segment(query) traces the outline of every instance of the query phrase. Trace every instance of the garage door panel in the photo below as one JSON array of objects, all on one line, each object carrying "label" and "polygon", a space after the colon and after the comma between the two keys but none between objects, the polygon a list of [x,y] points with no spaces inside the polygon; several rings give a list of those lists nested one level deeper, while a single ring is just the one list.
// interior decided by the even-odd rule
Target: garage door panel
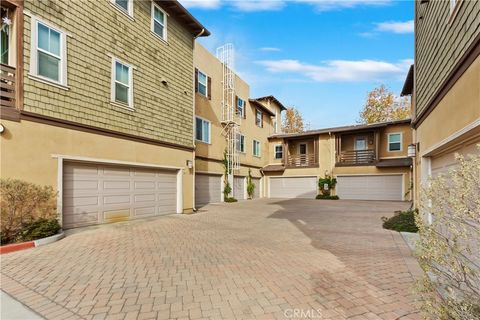
[{"label": "garage door panel", "polygon": [[216,203],[221,202],[221,175],[201,174],[195,174],[195,203],[196,207],[200,207],[209,203]]},{"label": "garage door panel", "polygon": [[362,200],[386,200],[399,201],[403,200],[402,188],[403,180],[403,175],[359,175],[357,176],[337,176],[337,181],[336,190],[337,194],[341,199]]},{"label": "garage door panel", "polygon": [[270,177],[270,198],[314,198],[317,194],[317,177],[274,177],[276,178]]},{"label": "garage door panel", "polygon": [[245,198],[245,177],[234,177],[234,181],[233,196],[235,198],[238,200],[244,200]]},{"label": "garage door panel", "polygon": [[260,198],[260,185],[261,187],[260,179],[258,178],[252,178],[252,182],[255,186],[254,193],[254,199],[256,199]]},{"label": "garage door panel", "polygon": [[149,206],[151,207],[147,207],[135,208],[133,212],[135,217],[139,217],[154,216],[157,212],[157,208],[154,206]]},{"label": "garage door panel", "polygon": [[98,211],[89,212],[87,211],[83,211],[81,212],[76,213],[70,212],[64,212],[63,219],[63,224],[66,225],[88,225],[97,224],[98,222]]},{"label": "garage door panel", "polygon": [[104,167],[102,171],[104,176],[114,177],[117,176],[123,177],[127,177],[131,175],[131,169],[127,169],[120,167]]},{"label": "garage door panel", "polygon": [[476,146],[480,141],[477,141],[460,147],[452,151],[442,155],[435,156],[431,158],[431,173],[434,178],[442,174],[446,174],[451,170],[458,166],[458,162],[456,159],[455,153],[461,155],[468,159],[470,155],[480,154],[480,150]]}]

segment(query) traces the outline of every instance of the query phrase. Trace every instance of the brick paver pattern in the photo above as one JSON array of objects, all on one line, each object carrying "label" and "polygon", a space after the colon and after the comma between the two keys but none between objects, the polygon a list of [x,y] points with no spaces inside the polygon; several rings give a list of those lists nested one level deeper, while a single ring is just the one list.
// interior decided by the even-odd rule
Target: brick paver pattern
[{"label": "brick paver pattern", "polygon": [[47,319],[328,319],[421,319],[414,304],[413,285],[419,269],[400,234],[382,229],[380,217],[406,207],[406,203],[353,201],[286,200],[256,200],[229,204],[209,205],[195,215],[173,215],[89,228],[72,233],[62,240],[46,246],[3,255],[1,259],[1,286],[3,290]]}]

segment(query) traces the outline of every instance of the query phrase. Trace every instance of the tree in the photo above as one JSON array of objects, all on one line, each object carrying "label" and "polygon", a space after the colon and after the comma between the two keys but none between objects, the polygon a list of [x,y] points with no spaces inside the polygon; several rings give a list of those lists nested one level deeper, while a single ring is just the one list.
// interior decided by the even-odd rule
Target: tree
[{"label": "tree", "polygon": [[410,115],[410,102],[408,97],[401,98],[397,97],[382,84],[378,87],[375,88],[367,94],[367,99],[362,111],[360,113],[360,118],[359,122],[364,123],[372,123],[390,121],[407,119]]},{"label": "tree", "polygon": [[282,125],[282,131],[285,133],[297,133],[305,131],[306,127],[306,125],[303,118],[300,113],[296,108],[292,107],[291,107],[286,110]]}]

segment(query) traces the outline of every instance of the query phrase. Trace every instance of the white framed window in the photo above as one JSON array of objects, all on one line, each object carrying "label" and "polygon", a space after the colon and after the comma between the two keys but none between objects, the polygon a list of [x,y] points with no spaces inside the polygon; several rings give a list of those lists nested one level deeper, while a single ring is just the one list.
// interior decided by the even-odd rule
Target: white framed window
[{"label": "white framed window", "polygon": [[162,9],[153,1],[152,0],[151,13],[151,31],[162,39],[166,41],[167,41],[167,13]]},{"label": "white framed window", "polygon": [[261,146],[259,141],[255,140],[253,140],[253,155],[257,157],[260,157],[261,155]]},{"label": "white framed window", "polygon": [[133,9],[134,1],[132,0],[111,0],[111,1],[115,6],[117,8],[121,11],[128,15],[128,16],[133,17]]},{"label": "white framed window", "polygon": [[236,137],[236,148],[238,152],[245,153],[245,136],[241,134],[237,134]]},{"label": "white framed window", "polygon": [[392,133],[388,134],[388,151],[391,152],[402,151],[402,133]]},{"label": "white framed window", "polygon": [[206,74],[200,71],[198,71],[197,79],[198,77],[197,83],[198,93],[206,97],[208,97],[208,78]]},{"label": "white framed window", "polygon": [[197,142],[198,141],[199,141],[210,144],[211,130],[211,125],[210,121],[203,119],[199,117],[196,117],[195,132]]},{"label": "white framed window", "polygon": [[112,101],[116,103],[122,104],[129,107],[129,108],[133,108],[133,67],[115,58],[112,58]]},{"label": "white framed window", "polygon": [[64,86],[67,86],[67,72],[66,33],[43,22],[32,16],[32,34],[30,62],[30,74],[43,80]]},{"label": "white framed window", "polygon": [[263,126],[263,113],[261,111],[257,109],[256,111],[256,115],[255,122],[257,126],[262,128]]},{"label": "white framed window", "polygon": [[274,159],[283,159],[283,145],[275,145],[274,148]]},{"label": "white framed window", "polygon": [[237,97],[237,115],[242,116],[240,117],[245,117],[245,107],[246,105],[245,100],[244,100],[239,97]]}]

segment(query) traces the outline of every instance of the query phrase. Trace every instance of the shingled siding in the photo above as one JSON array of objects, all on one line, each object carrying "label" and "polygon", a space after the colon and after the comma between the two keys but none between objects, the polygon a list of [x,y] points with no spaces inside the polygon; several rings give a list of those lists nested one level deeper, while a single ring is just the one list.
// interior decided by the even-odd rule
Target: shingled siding
[{"label": "shingled siding", "polygon": [[431,1],[427,4],[420,4],[420,1],[416,1],[416,34],[415,38],[416,46],[415,61],[416,77],[415,81],[416,89],[416,114],[419,115],[426,107],[435,94],[440,88],[475,38],[480,32],[480,1],[472,1],[464,0],[454,18],[449,24],[450,14],[450,5],[449,1]]},{"label": "shingled siding", "polygon": [[[193,36],[171,16],[168,19],[168,43],[164,42],[151,33],[150,28],[151,1],[135,1],[133,20],[115,8],[109,0],[54,0],[40,1],[26,0],[25,5],[26,14],[25,19],[25,94],[24,109],[39,114],[144,137],[191,147],[193,132]],[[29,77],[30,60],[31,22],[30,14],[67,33],[67,76],[69,90],[40,82]],[[134,66],[133,75],[134,112],[111,104],[111,71],[112,56]],[[167,87],[161,83],[162,77],[168,81]]]}]

